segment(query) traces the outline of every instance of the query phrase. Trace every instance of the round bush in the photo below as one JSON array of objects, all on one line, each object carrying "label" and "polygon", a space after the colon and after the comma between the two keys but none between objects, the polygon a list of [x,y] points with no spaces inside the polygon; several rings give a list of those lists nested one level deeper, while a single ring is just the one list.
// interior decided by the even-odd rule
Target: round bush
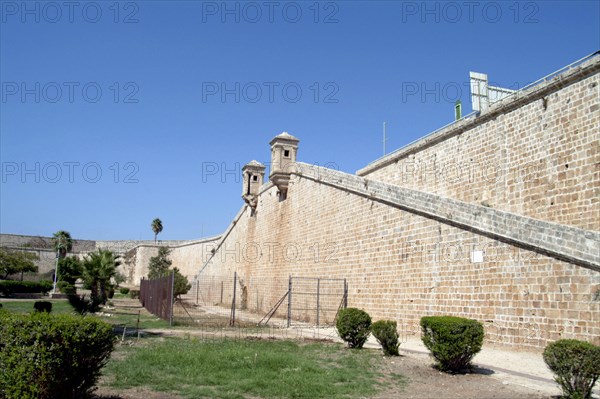
[{"label": "round bush", "polygon": [[48,301],[38,301],[34,302],[34,307],[35,311],[39,312],[43,312],[50,313],[52,309],[52,303]]},{"label": "round bush", "polygon": [[119,289],[120,293],[125,295],[129,294],[130,290],[129,288],[123,287]]},{"label": "round bush", "polygon": [[399,337],[397,331],[397,323],[394,321],[385,320],[381,320],[372,324],[371,329],[372,334],[377,340],[382,347],[383,350],[386,355],[395,356],[399,355],[398,349],[400,345],[398,341],[399,341]]},{"label": "round bush", "polygon": [[4,399],[50,399],[54,398],[69,399],[86,397],[92,392],[100,374],[100,370],[108,360],[114,346],[114,338],[110,324],[97,319],[65,314],[53,315],[43,312],[21,315],[0,311],[0,368],[3,374],[0,380],[0,396]]},{"label": "round bush", "polygon": [[355,308],[346,308],[339,311],[336,323],[336,326],[338,333],[343,340],[348,343],[348,346],[352,348],[362,348],[367,339],[370,332],[371,320],[370,316],[363,310]]},{"label": "round bush", "polygon": [[544,350],[543,357],[546,364],[555,375],[555,381],[560,385],[564,395],[569,398],[580,399],[587,399],[591,398],[592,390],[594,385],[600,376],[600,347],[583,341],[567,339],[563,339],[549,344]]},{"label": "round bush", "polygon": [[431,352],[437,362],[440,369],[444,371],[457,372],[470,367],[470,363],[472,359],[481,349],[483,342],[484,332],[483,325],[479,322],[475,320],[457,317],[445,316],[422,317],[420,323],[422,330],[422,340],[425,345]]}]

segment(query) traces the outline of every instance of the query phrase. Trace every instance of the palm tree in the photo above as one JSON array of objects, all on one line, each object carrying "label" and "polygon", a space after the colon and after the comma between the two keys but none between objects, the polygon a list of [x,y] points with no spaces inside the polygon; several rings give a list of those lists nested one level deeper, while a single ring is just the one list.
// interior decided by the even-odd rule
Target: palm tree
[{"label": "palm tree", "polygon": [[57,252],[60,259],[65,258],[68,252],[72,251],[73,242],[72,238],[69,232],[61,230],[53,234],[54,246]]},{"label": "palm tree", "polygon": [[99,249],[97,252],[90,253],[84,260],[82,265],[83,273],[83,279],[86,285],[90,287],[92,301],[104,304],[106,303],[111,286],[111,279],[115,277],[117,273],[117,268],[121,263],[118,258],[112,251]]},{"label": "palm tree", "polygon": [[56,293],[56,287],[58,276],[58,264],[59,260],[64,259],[68,252],[72,251],[73,242],[70,233],[66,231],[61,230],[54,233],[54,238],[53,238],[55,250],[57,251],[56,263],[54,273],[52,294]]},{"label": "palm tree", "polygon": [[155,237],[155,244],[157,240],[157,236],[161,231],[162,233],[163,227],[162,222],[159,218],[155,218],[152,222],[151,227],[154,233]]}]

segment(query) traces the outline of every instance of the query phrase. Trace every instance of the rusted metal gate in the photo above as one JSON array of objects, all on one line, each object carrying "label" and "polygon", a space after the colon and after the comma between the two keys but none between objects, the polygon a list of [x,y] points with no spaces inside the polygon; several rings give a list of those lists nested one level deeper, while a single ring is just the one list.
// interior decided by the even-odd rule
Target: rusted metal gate
[{"label": "rusted metal gate", "polygon": [[174,276],[174,272],[168,276],[150,280],[142,279],[140,283],[140,301],[143,307],[147,309],[151,313],[160,318],[167,321],[172,325],[173,321],[173,304],[174,298],[173,294]]}]

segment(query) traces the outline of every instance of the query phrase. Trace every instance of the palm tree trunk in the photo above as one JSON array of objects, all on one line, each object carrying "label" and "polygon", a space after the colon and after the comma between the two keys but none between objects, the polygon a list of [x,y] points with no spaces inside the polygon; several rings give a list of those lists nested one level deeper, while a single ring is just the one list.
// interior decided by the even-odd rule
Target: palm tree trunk
[{"label": "palm tree trunk", "polygon": [[106,282],[103,280],[101,280],[99,284],[100,284],[100,292],[102,304],[106,304],[107,300],[107,295]]},{"label": "palm tree trunk", "polygon": [[91,285],[91,297],[92,301],[95,301],[99,299],[98,290],[98,286],[96,281],[93,281]]}]

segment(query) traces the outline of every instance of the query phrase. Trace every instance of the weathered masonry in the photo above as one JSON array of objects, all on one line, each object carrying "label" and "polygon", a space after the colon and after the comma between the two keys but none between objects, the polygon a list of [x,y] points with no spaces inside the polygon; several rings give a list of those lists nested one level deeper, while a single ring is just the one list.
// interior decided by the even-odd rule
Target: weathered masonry
[{"label": "weathered masonry", "polygon": [[449,125],[350,174],[295,161],[300,141],[286,132],[272,139],[270,180],[263,184],[264,166],[254,161],[244,167],[243,206],[227,230],[218,240],[198,272],[202,275],[236,273],[246,280],[270,281],[274,292],[248,292],[250,302],[274,303],[290,276],[347,278],[349,291],[348,305],[364,308],[375,319],[396,319],[403,331],[418,331],[418,320],[424,315],[448,314],[478,319],[486,325],[486,340],[507,345],[539,348],[558,338],[575,338],[600,343],[600,59],[597,53],[530,87],[513,93],[500,88],[486,87],[485,75],[476,74],[478,112]]}]

